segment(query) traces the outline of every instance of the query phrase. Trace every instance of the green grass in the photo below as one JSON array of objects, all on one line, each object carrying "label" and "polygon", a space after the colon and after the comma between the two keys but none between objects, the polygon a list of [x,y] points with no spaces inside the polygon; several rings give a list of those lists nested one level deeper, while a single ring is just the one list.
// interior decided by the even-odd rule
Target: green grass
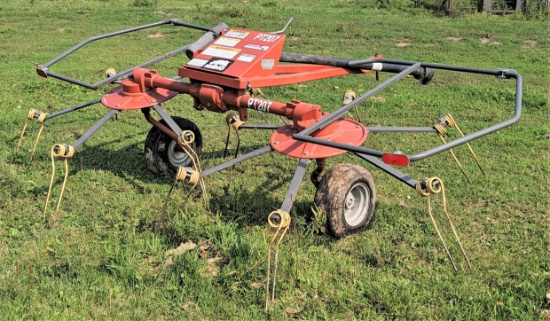
[{"label": "green grass", "polygon": [[[547,20],[529,20],[521,16],[472,15],[460,18],[437,17],[407,1],[391,1],[392,8],[378,8],[375,1],[199,1],[17,0],[0,4],[0,79],[0,285],[0,320],[137,320],[550,320],[550,271],[549,156],[550,43]],[[95,134],[70,160],[70,173],[61,209],[54,215],[64,169],[59,161],[48,215],[42,213],[51,174],[49,150],[54,143],[72,143],[108,111],[99,105],[48,121],[34,160],[29,165],[30,149],[40,127],[33,123],[15,160],[14,153],[29,107],[51,113],[96,98],[102,94],[36,75],[32,63],[44,63],[87,37],[170,18],[211,26],[223,21],[235,27],[266,31],[279,30],[291,16],[295,19],[288,31],[285,51],[363,59],[377,52],[387,57],[486,68],[514,68],[524,77],[523,115],[519,124],[475,141],[473,146],[487,174],[482,176],[465,147],[455,149],[474,184],[468,184],[447,152],[411,165],[404,171],[415,179],[438,175],[445,183],[450,210],[474,269],[468,271],[456,245],[447,237],[460,271],[454,273],[430,223],[425,202],[415,191],[348,154],[327,160],[329,166],[348,161],[367,167],[374,175],[378,196],[376,216],[369,229],[357,235],[336,241],[323,233],[323,216],[313,217],[314,187],[307,181],[301,186],[293,209],[291,229],[281,245],[276,303],[267,315],[264,311],[267,247],[273,233],[266,225],[267,214],[280,207],[297,162],[278,154],[268,154],[205,178],[209,199],[201,198],[197,188],[188,199],[189,186],[181,184],[173,193],[164,216],[160,213],[173,179],[148,172],[142,146],[149,127],[139,112],[124,112]],[[411,79],[402,81],[361,106],[360,117],[368,126],[395,125],[430,126],[441,116],[451,112],[464,131],[473,132],[512,116],[514,82],[491,78],[438,71],[431,85],[421,87]],[[100,80],[106,68],[125,69],[196,39],[200,33],[162,27],[92,44],[52,69],[88,81]],[[262,90],[271,100],[288,101],[293,98],[322,105],[324,110],[335,111],[346,88],[362,93],[377,85],[373,76],[350,76],[304,84]],[[198,124],[204,136],[203,169],[221,163],[226,132],[225,115],[194,111],[189,97],[177,97],[163,105],[171,114],[186,117]],[[429,135],[371,134],[365,146],[413,153],[439,144],[437,137]],[[241,154],[267,144],[270,133],[242,131]],[[166,76],[173,76],[187,58],[180,56],[153,67]],[[166,253],[189,241],[197,246],[177,256]],[[439,200],[434,210],[446,232]],[[251,122],[262,123],[258,115],[251,113]],[[160,32],[164,37],[146,37]]]}]

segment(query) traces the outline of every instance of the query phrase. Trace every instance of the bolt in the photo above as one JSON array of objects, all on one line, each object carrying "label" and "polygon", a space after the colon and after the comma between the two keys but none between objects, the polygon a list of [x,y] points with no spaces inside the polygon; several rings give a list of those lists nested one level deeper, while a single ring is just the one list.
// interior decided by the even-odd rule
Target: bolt
[{"label": "bolt", "polygon": [[309,151],[308,153],[307,151],[302,154],[307,156],[308,154],[309,156]]},{"label": "bolt", "polygon": [[156,99],[152,99],[151,101],[152,103],[156,103],[158,101]]},{"label": "bolt", "polygon": [[276,145],[280,143],[279,141],[274,141],[275,146]]},{"label": "bolt", "polygon": [[353,197],[349,197],[346,201],[346,206],[347,208],[351,208],[353,206],[354,202],[354,201]]},{"label": "bolt", "polygon": [[116,104],[115,107],[118,107],[116,108],[120,107],[120,104]]}]

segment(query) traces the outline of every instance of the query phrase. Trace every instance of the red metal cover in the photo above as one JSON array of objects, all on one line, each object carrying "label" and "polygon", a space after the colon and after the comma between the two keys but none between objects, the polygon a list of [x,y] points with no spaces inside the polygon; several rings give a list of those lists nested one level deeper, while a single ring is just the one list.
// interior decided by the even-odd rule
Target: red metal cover
[{"label": "red metal cover", "polygon": [[[299,132],[292,124],[281,127],[274,131],[270,139],[270,144],[273,149],[278,152],[285,155],[296,158],[309,159],[326,158],[346,153],[346,150],[339,149],[322,145],[306,142],[296,140],[291,136]],[[313,137],[337,143],[342,143],[354,146],[360,146],[366,140],[368,133],[367,129],[360,123],[354,120],[344,118],[334,122],[326,128],[316,133]]]},{"label": "red metal cover", "polygon": [[[179,75],[202,81],[216,83],[216,75],[234,78],[250,78],[270,76],[275,75],[284,43],[286,35],[265,33],[254,31],[231,29],[219,37],[198,54],[193,57],[185,66],[179,68]],[[199,73],[192,71],[200,71]]]}]

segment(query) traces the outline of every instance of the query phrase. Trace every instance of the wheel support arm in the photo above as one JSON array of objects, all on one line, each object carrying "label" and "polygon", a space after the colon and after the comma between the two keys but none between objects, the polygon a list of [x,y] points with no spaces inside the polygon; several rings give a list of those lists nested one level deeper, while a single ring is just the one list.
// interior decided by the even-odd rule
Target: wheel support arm
[{"label": "wheel support arm", "polygon": [[299,187],[306,173],[308,165],[312,161],[309,159],[300,159],[296,170],[286,194],[286,195],[280,209],[282,211],[289,213],[291,209],[297,193]]}]

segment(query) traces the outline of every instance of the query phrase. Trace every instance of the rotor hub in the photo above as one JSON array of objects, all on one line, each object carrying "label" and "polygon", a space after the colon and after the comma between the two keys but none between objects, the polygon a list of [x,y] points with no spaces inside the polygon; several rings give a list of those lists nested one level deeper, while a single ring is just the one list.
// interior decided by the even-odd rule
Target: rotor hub
[{"label": "rotor hub", "polygon": [[103,96],[101,101],[103,105],[111,109],[120,110],[132,110],[150,107],[160,104],[172,98],[178,94],[177,91],[161,88],[146,88],[135,81],[131,79],[126,79],[122,81],[122,85],[115,88]]},{"label": "rotor hub", "polygon": [[[270,144],[273,149],[280,153],[291,157],[305,159],[312,159],[325,158],[342,154],[348,151],[322,145],[295,140],[292,136],[300,131],[293,123],[281,127],[273,133],[270,140]],[[360,145],[366,140],[368,132],[365,126],[354,120],[344,118],[334,122],[328,126],[320,130],[315,132],[312,136],[318,139],[326,140],[332,142],[356,146]]]}]

